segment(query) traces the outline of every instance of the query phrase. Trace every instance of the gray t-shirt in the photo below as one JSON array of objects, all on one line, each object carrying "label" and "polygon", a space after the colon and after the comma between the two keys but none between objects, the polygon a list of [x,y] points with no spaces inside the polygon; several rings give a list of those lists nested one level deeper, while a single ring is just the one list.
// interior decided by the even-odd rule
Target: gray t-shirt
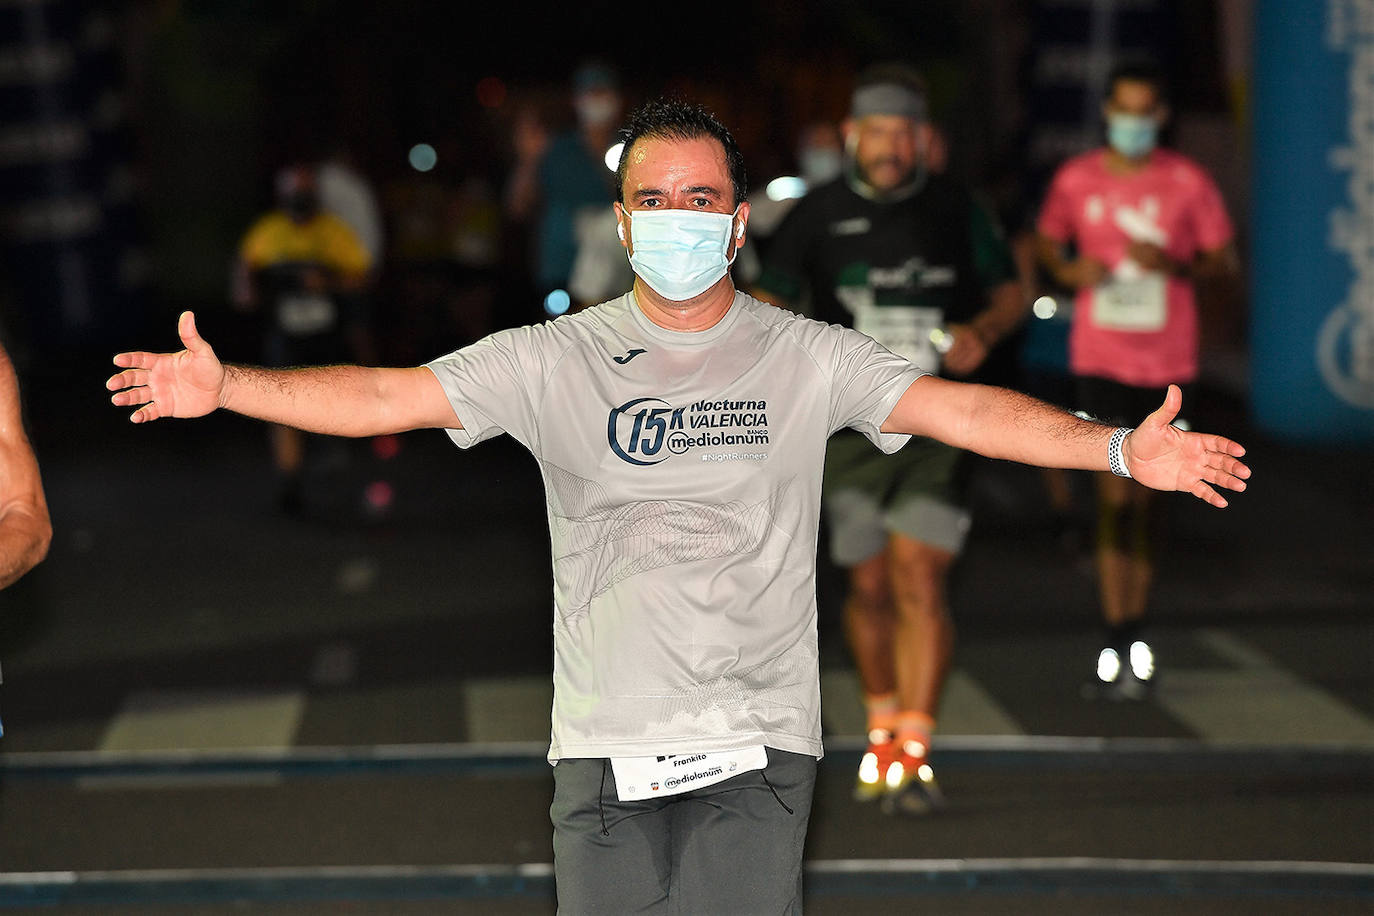
[{"label": "gray t-shirt", "polygon": [[546,324],[503,331],[430,363],[464,428],[448,433],[461,448],[506,431],[534,453],[545,484],[554,573],[554,700],[550,758],[662,755],[727,750],[755,744],[821,756],[815,574],[822,466],[827,437],[843,427],[855,427],[885,451],[896,451],[909,437],[880,433],[880,425],[921,370],[853,330],[812,321],[738,293],[727,315],[705,332],[675,332],[656,326],[639,310],[632,293]]}]

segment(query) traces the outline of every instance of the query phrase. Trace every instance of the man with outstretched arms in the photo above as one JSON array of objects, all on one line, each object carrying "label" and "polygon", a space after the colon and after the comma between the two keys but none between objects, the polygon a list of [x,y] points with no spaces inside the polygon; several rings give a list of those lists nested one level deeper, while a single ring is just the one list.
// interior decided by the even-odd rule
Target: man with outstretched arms
[{"label": "man with outstretched arms", "polygon": [[821,462],[827,437],[842,426],[858,427],[882,448],[897,449],[911,433],[936,436],[998,457],[1081,468],[1106,468],[1111,450],[1143,482],[1166,489],[1186,489],[1221,507],[1216,487],[1242,490],[1247,473],[1235,442],[1168,428],[1178,395],[1130,435],[1075,418],[1021,395],[931,378],[861,334],[799,318],[735,291],[727,269],[750,216],[741,157],[726,128],[695,105],[650,102],[630,119],[618,175],[617,222],[637,278],[630,294],[544,325],[503,331],[422,367],[267,370],[221,365],[187,313],[178,327],[186,349],[175,354],[121,353],[108,386],[136,422],[227,409],[328,434],[363,436],[429,427],[445,429],[460,447],[506,431],[533,451],[544,479],[554,562],[555,695],[549,758],[555,763],[554,848],[560,911],[576,914],[671,909],[687,912],[799,912],[802,849],[820,748],[814,584]]}]

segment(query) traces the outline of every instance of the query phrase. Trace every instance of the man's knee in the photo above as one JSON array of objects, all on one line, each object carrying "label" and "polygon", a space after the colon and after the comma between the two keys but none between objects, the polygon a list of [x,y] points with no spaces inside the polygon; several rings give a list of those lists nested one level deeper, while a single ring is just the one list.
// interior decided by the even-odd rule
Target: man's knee
[{"label": "man's knee", "polygon": [[883,552],[849,568],[850,612],[866,616],[883,616],[891,613],[892,596],[887,552]]},{"label": "man's knee", "polygon": [[891,586],[898,605],[911,613],[940,616],[945,614],[945,593],[948,574],[955,557],[952,552],[920,541],[894,535],[890,549],[890,576]]}]

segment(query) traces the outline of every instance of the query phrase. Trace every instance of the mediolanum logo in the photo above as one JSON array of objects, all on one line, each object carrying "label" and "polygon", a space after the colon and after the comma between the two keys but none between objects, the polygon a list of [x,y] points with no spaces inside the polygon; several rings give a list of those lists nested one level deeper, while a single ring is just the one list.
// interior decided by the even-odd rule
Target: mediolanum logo
[{"label": "mediolanum logo", "polygon": [[656,464],[669,457],[664,449],[669,433],[684,428],[684,408],[675,408],[659,398],[638,398],[625,403],[610,412],[608,422],[608,441],[613,452],[624,461],[641,466]]}]

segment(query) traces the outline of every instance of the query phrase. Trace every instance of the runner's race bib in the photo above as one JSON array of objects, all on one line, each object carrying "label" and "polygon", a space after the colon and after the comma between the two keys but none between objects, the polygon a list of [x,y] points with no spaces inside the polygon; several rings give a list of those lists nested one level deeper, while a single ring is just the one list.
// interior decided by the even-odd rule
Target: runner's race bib
[{"label": "runner's race bib", "polygon": [[1132,332],[1157,332],[1164,328],[1167,318],[1167,283],[1164,274],[1152,272],[1129,277],[1116,277],[1094,288],[1091,314],[1094,326],[1105,329]]},{"label": "runner's race bib", "polygon": [[900,306],[864,304],[854,309],[855,329],[867,335],[891,351],[932,372],[939,369],[940,355],[936,348],[935,339],[942,334],[943,310],[932,307]]},{"label": "runner's race bib", "polygon": [[763,769],[767,763],[766,749],[761,744],[731,751],[661,756],[610,758],[619,796],[620,801],[631,801],[663,796],[669,796],[716,784],[744,772]]},{"label": "runner's race bib", "polygon": [[337,315],[335,305],[329,297],[315,294],[282,295],[277,301],[276,316],[278,324],[284,333],[290,336],[305,336],[322,333],[330,330],[334,327]]}]

